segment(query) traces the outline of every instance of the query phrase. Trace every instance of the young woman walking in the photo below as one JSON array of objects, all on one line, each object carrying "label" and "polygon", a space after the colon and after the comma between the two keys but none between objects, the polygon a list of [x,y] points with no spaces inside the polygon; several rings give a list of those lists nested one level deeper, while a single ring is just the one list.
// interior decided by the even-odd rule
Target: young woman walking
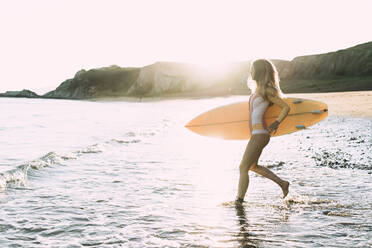
[{"label": "young woman walking", "polygon": [[[240,165],[240,174],[237,198],[236,199],[236,203],[240,204],[243,202],[249,183],[249,177],[248,172],[250,170],[273,181],[279,185],[283,192],[283,198],[287,196],[289,188],[289,182],[281,179],[270,170],[257,164],[263,149],[270,141],[270,134],[276,131],[281,122],[286,118],[290,110],[289,105],[281,98],[282,94],[279,85],[279,79],[277,71],[275,67],[270,61],[264,59],[260,59],[253,62],[251,66],[250,75],[248,82],[248,86],[251,90],[252,93],[249,100],[250,116],[251,114],[250,123],[251,137],[247,146]],[[268,127],[266,127],[263,121],[263,117],[266,110],[271,103],[277,105],[281,108],[281,112],[275,122]]]}]

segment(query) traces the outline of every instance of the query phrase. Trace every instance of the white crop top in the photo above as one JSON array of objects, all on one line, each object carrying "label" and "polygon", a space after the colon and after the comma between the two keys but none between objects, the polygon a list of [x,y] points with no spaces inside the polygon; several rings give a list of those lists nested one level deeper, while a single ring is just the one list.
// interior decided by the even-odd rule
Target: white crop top
[{"label": "white crop top", "polygon": [[[265,100],[261,95],[255,94],[251,96],[250,103],[250,117],[251,123],[252,136],[253,134],[264,133],[269,133],[265,128],[265,124],[263,121],[263,117],[265,112],[269,105],[269,101]],[[261,128],[256,129],[257,125],[259,127],[263,127]]]}]

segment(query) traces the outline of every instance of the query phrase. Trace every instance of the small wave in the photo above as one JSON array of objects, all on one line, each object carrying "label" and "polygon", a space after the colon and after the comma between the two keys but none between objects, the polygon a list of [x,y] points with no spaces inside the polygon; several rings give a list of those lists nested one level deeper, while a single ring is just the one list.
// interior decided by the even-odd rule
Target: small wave
[{"label": "small wave", "polygon": [[139,143],[142,141],[138,139],[130,140],[124,140],[112,139],[111,141],[116,143],[123,144]]},{"label": "small wave", "polygon": [[24,164],[26,165],[21,165],[14,169],[8,171],[4,173],[0,173],[0,190],[2,190],[6,188],[9,183],[17,183],[21,185],[25,185],[27,178],[27,172],[29,168],[29,164]]},{"label": "small wave", "polygon": [[[51,167],[57,164],[63,164],[64,161],[68,160],[77,159],[82,156],[86,154],[95,154],[104,152],[105,148],[103,144],[95,144],[85,148],[75,151],[69,153],[65,153],[61,154],[54,152],[50,152],[39,158],[31,161],[25,164],[17,166],[16,168],[5,172],[0,174],[0,190],[4,190],[10,183],[15,183],[19,185],[26,185],[29,170],[40,170],[46,167]],[[138,139],[126,140],[111,139],[111,142],[104,142],[107,143],[111,143],[113,142],[121,144],[138,143],[142,141]],[[133,133],[127,133],[127,136],[136,135]]]},{"label": "small wave", "polygon": [[39,170],[45,167],[50,167],[54,165],[54,164],[58,164],[65,160],[74,158],[72,156],[64,155],[59,155],[54,152],[50,152],[43,156],[38,159],[34,160],[22,165],[17,166],[16,168],[5,172],[0,174],[0,190],[4,190],[9,184],[26,185],[28,173],[30,169]]},{"label": "small wave", "polygon": [[93,145],[81,150],[73,152],[73,153],[78,155],[90,153],[102,153],[104,150],[103,146],[99,144],[95,144]]},{"label": "small wave", "polygon": [[39,158],[24,164],[18,166],[14,169],[5,172],[0,174],[0,190],[4,190],[10,184],[22,185],[26,185],[29,171],[32,170],[40,170],[46,167],[51,167],[57,164],[62,164],[63,161],[75,159],[85,154],[92,153],[98,153],[103,152],[103,148],[100,144],[95,144],[84,149],[65,154],[59,154],[55,152],[50,152],[43,156]]},{"label": "small wave", "polygon": [[54,152],[50,152],[38,159],[30,162],[29,165],[32,169],[36,169],[37,170],[41,169],[45,167],[49,167],[57,163],[60,163],[62,159],[62,157],[58,155]]}]

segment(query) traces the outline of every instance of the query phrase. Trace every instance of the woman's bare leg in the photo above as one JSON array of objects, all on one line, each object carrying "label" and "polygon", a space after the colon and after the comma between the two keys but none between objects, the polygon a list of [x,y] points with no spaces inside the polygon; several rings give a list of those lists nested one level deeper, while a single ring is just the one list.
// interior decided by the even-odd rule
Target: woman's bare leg
[{"label": "woman's bare leg", "polygon": [[240,172],[239,184],[238,187],[237,202],[242,202],[245,196],[249,183],[249,177],[248,173],[250,169],[251,170],[258,174],[263,176],[277,183],[281,188],[283,192],[283,198],[285,198],[289,191],[289,182],[281,179],[275,174],[270,170],[263,166],[257,165],[258,161],[263,149],[269,142],[270,136],[263,134],[253,135],[248,144],[239,168]]},{"label": "woman's bare leg", "polygon": [[249,177],[248,173],[249,169],[248,166],[244,166],[244,164],[243,163],[240,167],[240,173],[238,189],[237,200],[239,199],[241,201],[244,199],[247,189],[249,185]]},{"label": "woman's bare leg", "polygon": [[278,184],[281,188],[283,192],[283,197],[284,199],[287,195],[289,191],[289,182],[281,179],[277,175],[267,168],[256,164],[249,169],[260,175],[273,181]]},{"label": "woman's bare leg", "polygon": [[[245,196],[247,189],[249,185],[249,177],[248,173],[250,169],[250,167],[254,165],[255,161],[257,161],[261,154],[263,148],[268,142],[268,138],[270,137],[264,136],[260,136],[255,135],[257,136],[252,137],[247,145],[246,149],[239,167],[240,174],[239,181],[237,199],[238,202],[242,202]],[[260,140],[260,138],[263,138],[263,141]]]}]

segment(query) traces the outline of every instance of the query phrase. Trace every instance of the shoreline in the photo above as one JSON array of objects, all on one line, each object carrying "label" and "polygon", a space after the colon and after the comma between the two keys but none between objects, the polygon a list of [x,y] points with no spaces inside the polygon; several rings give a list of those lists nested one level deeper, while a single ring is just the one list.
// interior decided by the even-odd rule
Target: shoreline
[{"label": "shoreline", "polygon": [[[295,93],[285,94],[286,97],[295,97],[315,100],[323,102],[327,104],[329,109],[329,116],[343,116],[365,118],[372,118],[372,91],[348,91],[346,92],[311,93]],[[213,98],[223,98],[242,97],[246,96],[248,101],[248,95],[241,95],[219,94],[216,92],[210,92],[207,94],[204,92],[188,93],[177,93],[160,96],[133,97],[124,96],[112,97],[107,97],[84,99],[66,99],[44,98],[29,98],[32,99],[43,99],[66,100],[75,100],[101,102],[113,102],[117,101],[128,102],[149,102],[175,100],[195,100]],[[13,96],[8,98],[14,98]]]},{"label": "shoreline", "polygon": [[[347,92],[340,92],[318,93],[295,93],[285,94],[286,97],[294,97],[310,99],[320,101],[326,103],[329,109],[329,116],[344,116],[366,118],[372,118],[372,91],[351,91]],[[113,97],[89,99],[86,99],[90,101],[116,101],[139,102],[149,102],[169,100],[176,100],[187,99],[192,100],[205,99],[219,97],[244,97],[249,95],[218,95],[212,94],[208,95],[195,93],[195,94],[190,93],[188,94],[173,94],[164,96],[144,97],[141,100],[137,97]]]}]

